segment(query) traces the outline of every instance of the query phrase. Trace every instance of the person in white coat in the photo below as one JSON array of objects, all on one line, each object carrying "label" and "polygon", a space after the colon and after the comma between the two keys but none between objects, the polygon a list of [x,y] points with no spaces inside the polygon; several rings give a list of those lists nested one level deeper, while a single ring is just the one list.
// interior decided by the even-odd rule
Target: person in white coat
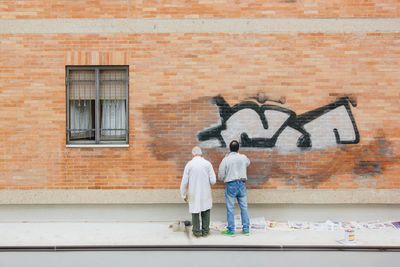
[{"label": "person in white coat", "polygon": [[[180,188],[181,195],[184,200],[189,203],[189,211],[192,215],[193,235],[197,237],[208,235],[210,231],[209,227],[210,223],[210,210],[212,207],[212,202],[211,185],[216,184],[216,176],[211,163],[202,157],[202,152],[200,148],[196,146],[192,150],[193,159],[187,163],[184,170]],[[200,225],[200,215],[201,217],[201,228]]]}]

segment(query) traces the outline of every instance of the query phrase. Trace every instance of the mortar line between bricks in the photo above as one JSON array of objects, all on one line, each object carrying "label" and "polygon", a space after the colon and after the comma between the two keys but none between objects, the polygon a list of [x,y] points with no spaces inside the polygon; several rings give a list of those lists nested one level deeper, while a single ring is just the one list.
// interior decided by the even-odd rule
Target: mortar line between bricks
[{"label": "mortar line between bricks", "polygon": [[400,18],[376,18],[362,19],[358,18],[350,19],[346,18],[336,19],[327,19],[6,19],[0,20],[0,34],[41,34],[74,33],[78,34],[93,33],[103,34],[112,33],[234,33],[258,33],[262,34],[277,33],[369,33],[377,32],[392,33],[400,33]]}]

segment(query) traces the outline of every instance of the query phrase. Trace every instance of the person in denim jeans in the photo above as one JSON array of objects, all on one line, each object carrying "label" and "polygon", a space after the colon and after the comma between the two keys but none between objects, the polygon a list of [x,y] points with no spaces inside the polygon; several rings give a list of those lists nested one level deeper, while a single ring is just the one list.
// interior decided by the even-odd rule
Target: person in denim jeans
[{"label": "person in denim jeans", "polygon": [[225,183],[225,196],[227,212],[227,220],[228,224],[227,229],[221,233],[230,236],[235,234],[234,213],[234,209],[235,199],[237,199],[241,213],[242,229],[242,233],[249,236],[250,224],[248,211],[246,185],[247,177],[247,168],[250,164],[250,160],[244,155],[238,153],[239,149],[239,145],[238,141],[234,140],[229,144],[230,151],[222,161],[219,167],[218,178]]}]

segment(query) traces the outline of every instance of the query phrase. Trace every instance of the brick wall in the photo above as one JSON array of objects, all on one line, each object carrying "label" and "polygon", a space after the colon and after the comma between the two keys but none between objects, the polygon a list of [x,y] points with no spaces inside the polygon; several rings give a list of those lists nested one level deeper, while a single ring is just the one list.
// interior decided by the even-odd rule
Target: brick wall
[{"label": "brick wall", "polygon": [[[345,99],[351,113],[334,113],[332,118],[321,117],[309,130],[316,132],[311,139],[314,146],[304,149],[281,149],[278,145],[243,148],[242,152],[248,155],[252,162],[249,174],[251,188],[289,188],[354,189],[359,188],[400,189],[399,171],[400,141],[399,137],[400,33],[290,33],[286,34],[176,33],[153,34],[4,34],[0,36],[0,189],[129,189],[178,188],[185,162],[191,158],[190,152],[193,145],[204,145],[205,157],[211,160],[216,169],[226,150],[211,142],[200,143],[198,133],[219,124],[221,117],[214,97],[220,95],[231,108],[257,95],[274,99],[286,99],[285,104],[269,103],[283,110],[290,110],[299,115],[322,107],[326,108],[339,99]],[[125,1],[80,1],[82,5],[69,8],[67,1],[1,1],[0,18],[86,18],[203,17],[233,18],[246,17],[399,17],[399,1],[317,1],[312,3],[292,1],[251,1],[247,4],[228,1],[214,1],[191,4],[187,1],[169,1],[171,5],[157,1],[131,1],[128,7]],[[130,79],[129,119],[130,139],[129,148],[66,148],[66,136],[65,65],[129,65]],[[349,136],[350,144],[328,144],[323,135],[333,133],[333,125],[343,127],[343,132]],[[319,133],[321,138],[320,147],[315,147]],[[354,141],[353,133],[358,132],[360,140]],[[281,143],[292,139],[290,132]],[[255,119],[249,115],[238,120]],[[257,128],[252,124],[245,127]],[[357,129],[349,127],[353,123]]]},{"label": "brick wall", "polygon": [[319,0],[247,0],[243,1],[225,0],[202,0],[198,1],[188,0],[116,0],[77,0],[73,1],[65,0],[54,0],[50,1],[44,0],[3,0],[0,4],[0,17],[5,19],[24,18],[263,18],[267,17],[274,18],[299,17],[312,18],[328,18],[337,17],[344,18],[361,17],[365,18],[372,17],[398,17],[400,13],[400,3],[396,0],[333,0],[329,1]]},{"label": "brick wall", "polygon": [[[286,97],[284,106],[300,114],[333,102],[338,96],[349,95],[356,98],[357,106],[351,109],[361,137],[360,143],[313,150],[281,153],[278,148],[248,148],[242,150],[254,161],[249,174],[254,177],[255,187],[268,188],[304,187],[323,188],[397,188],[399,140],[398,102],[400,79],[398,68],[399,57],[398,34],[361,34],[357,36],[338,34],[256,35],[241,36],[226,34],[146,34],[142,35],[6,35],[1,42],[1,75],[1,122],[2,188],[177,188],[185,161],[189,159],[191,146],[198,144],[197,133],[219,122],[218,108],[212,103],[212,97],[220,94],[232,106],[260,92],[274,98]],[[65,66],[69,64],[126,64],[130,66],[130,148],[65,148]],[[221,148],[207,148],[205,156],[212,159],[216,168],[225,151]]]}]

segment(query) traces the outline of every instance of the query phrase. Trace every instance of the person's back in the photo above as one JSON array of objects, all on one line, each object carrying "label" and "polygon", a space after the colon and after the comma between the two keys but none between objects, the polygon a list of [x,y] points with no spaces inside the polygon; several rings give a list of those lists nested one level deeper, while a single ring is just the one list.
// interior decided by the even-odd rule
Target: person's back
[{"label": "person's back", "polygon": [[250,164],[250,160],[244,155],[238,153],[239,148],[239,144],[235,139],[229,144],[230,152],[222,161],[219,167],[218,175],[220,180],[222,180],[225,184],[225,196],[227,211],[227,221],[228,223],[226,231],[221,232],[225,235],[235,235],[234,214],[234,206],[235,200],[237,200],[241,211],[242,228],[242,232],[247,235],[250,233],[249,230],[250,224],[247,207],[247,197],[246,186],[245,184],[247,180],[247,168]]},{"label": "person's back", "polygon": [[[216,177],[212,166],[210,162],[202,157],[202,150],[198,147],[194,147],[192,151],[193,157],[185,166],[180,189],[182,198],[189,203],[189,211],[192,215],[193,229],[192,227],[193,234],[197,237],[202,236],[206,236],[209,234],[210,214],[210,210],[212,207],[212,202],[211,185],[216,183]],[[201,217],[201,230],[200,227],[200,215]]]},{"label": "person's back", "polygon": [[211,163],[207,160],[201,157],[197,156],[190,161],[189,160],[190,168],[190,169],[194,171],[200,175],[203,179],[199,179],[202,180],[204,180],[208,182],[208,174],[209,176],[208,169],[209,165],[211,165]]},{"label": "person's back", "polygon": [[[189,195],[193,197],[196,196],[200,196],[203,198],[196,201],[193,200],[188,202],[195,202],[199,203],[200,210],[205,209],[201,206],[208,206],[210,202],[212,205],[211,184],[215,184],[215,180],[210,182],[210,177],[216,177],[211,173],[212,167],[210,162],[202,157],[196,156],[188,163],[189,179],[188,188],[189,186]],[[202,193],[197,193],[193,191],[198,191]],[[204,200],[208,200],[205,203]],[[194,173],[196,175],[191,175]]]},{"label": "person's back", "polygon": [[221,163],[221,173],[219,173],[220,179],[223,178],[223,181],[226,182],[232,181],[240,179],[247,179],[247,167],[250,163],[249,159],[244,155],[240,154],[237,152],[230,152],[223,160]]}]

